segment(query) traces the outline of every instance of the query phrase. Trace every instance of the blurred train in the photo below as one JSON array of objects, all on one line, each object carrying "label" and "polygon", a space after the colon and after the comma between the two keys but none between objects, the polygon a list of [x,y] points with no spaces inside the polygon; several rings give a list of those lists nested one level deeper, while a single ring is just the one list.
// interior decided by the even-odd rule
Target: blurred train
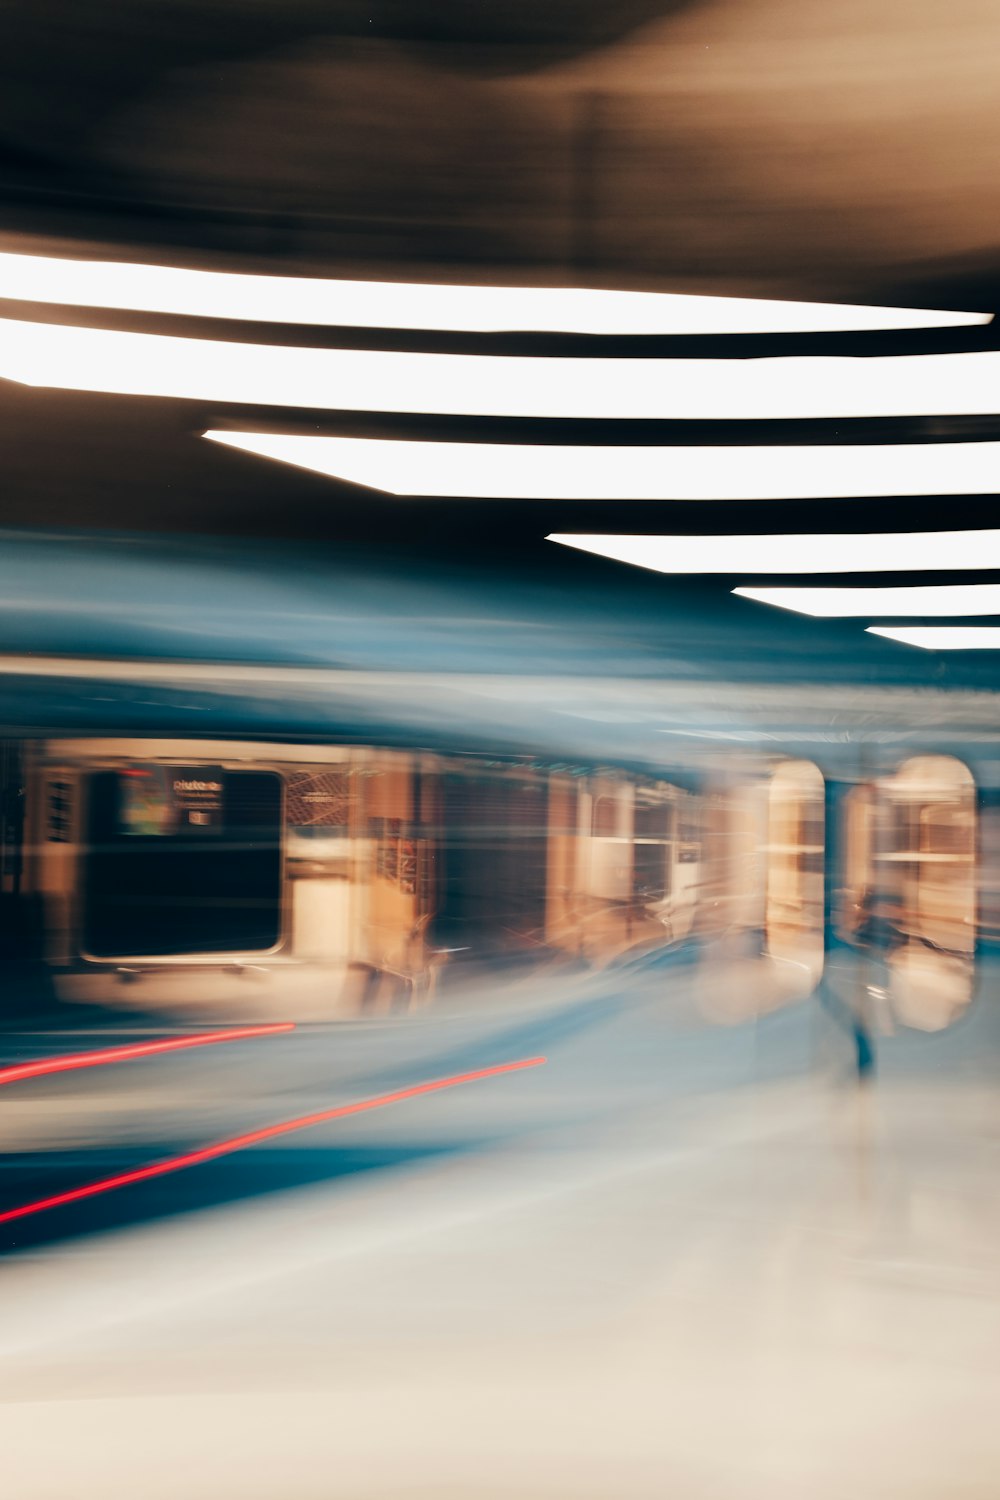
[{"label": "blurred train", "polygon": [[421,1006],[487,974],[497,978],[554,965],[593,969],[645,958],[689,942],[715,941],[753,955],[756,977],[736,1015],[810,996],[846,955],[870,949],[879,922],[896,1019],[929,1031],[960,1017],[973,995],[976,949],[997,933],[1000,883],[1000,802],[957,748],[906,756],[891,744],[850,748],[831,772],[790,753],[754,754],[738,749],[699,771],[658,777],[612,766],[371,747],[194,740],[81,738],[4,742],[1,878],[9,933],[36,932],[43,964],[62,999],[172,1007],[226,1006],[282,1015],[322,1018]]}]

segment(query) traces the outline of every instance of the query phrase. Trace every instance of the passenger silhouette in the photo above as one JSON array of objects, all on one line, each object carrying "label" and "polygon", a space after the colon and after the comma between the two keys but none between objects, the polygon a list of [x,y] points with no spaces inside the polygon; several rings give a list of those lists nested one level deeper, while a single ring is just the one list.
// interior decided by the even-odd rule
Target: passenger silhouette
[{"label": "passenger silhouette", "polygon": [[872,1002],[887,1001],[889,990],[890,963],[892,955],[907,944],[908,938],[902,927],[902,914],[898,903],[881,894],[866,892],[859,903],[859,920],[854,932],[854,945],[868,959],[867,972],[862,974],[856,992],[854,1023],[858,1077],[862,1080],[874,1074],[876,1060],[872,1024]]},{"label": "passenger silhouette", "polygon": [[901,913],[897,904],[887,898],[865,894],[858,905],[860,919],[854,931],[854,942],[858,948],[882,959],[906,945],[908,938],[901,928]]},{"label": "passenger silhouette", "polygon": [[[819,989],[820,1002],[835,1021],[851,1038],[858,1081],[863,1082],[873,1077],[877,1065],[872,1020],[872,1002],[885,999],[888,994],[888,967],[891,955],[909,941],[901,926],[901,914],[897,904],[879,893],[865,892],[855,906],[856,918],[849,940],[854,948],[869,961],[859,970],[852,1001],[846,1001],[834,992],[829,980],[824,980]],[[872,982],[871,964],[876,966],[876,974],[885,979],[882,984]]]}]

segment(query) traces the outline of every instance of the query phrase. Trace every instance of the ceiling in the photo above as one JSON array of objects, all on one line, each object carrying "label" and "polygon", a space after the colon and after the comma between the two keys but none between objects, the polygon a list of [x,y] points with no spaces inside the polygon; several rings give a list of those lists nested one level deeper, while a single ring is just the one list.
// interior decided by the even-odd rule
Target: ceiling
[{"label": "ceiling", "polygon": [[[991,310],[998,304],[995,48],[1000,12],[978,0],[957,0],[944,20],[927,0],[873,6],[838,0],[819,8],[777,0],[482,7],[290,0],[241,7],[179,0],[148,9],[44,0],[6,15],[0,57],[0,249],[292,274],[681,290]],[[865,635],[860,621],[803,621],[728,594],[744,577],[678,581],[555,547],[549,532],[895,531],[991,526],[995,496],[766,503],[399,499],[204,443],[208,427],[501,442],[615,445],[977,441],[1000,436],[995,416],[726,422],[530,420],[271,408],[35,388],[0,381],[0,526],[39,535],[10,537],[0,562],[0,650],[192,653],[216,650],[219,608],[197,589],[204,567],[235,577],[226,634],[231,652],[383,670],[420,661],[426,668],[722,677],[992,687],[992,653],[937,657]],[[993,328],[884,336],[716,340],[439,334],[230,324],[0,302],[2,316],[261,343],[528,355],[579,358],[923,354],[998,347]],[[311,596],[313,642],[272,622],[265,599],[290,589]],[[149,604],[149,547],[163,600],[185,598],[186,632]],[[116,602],[93,593],[93,577],[115,577]],[[47,608],[31,610],[17,582],[28,579]]]}]

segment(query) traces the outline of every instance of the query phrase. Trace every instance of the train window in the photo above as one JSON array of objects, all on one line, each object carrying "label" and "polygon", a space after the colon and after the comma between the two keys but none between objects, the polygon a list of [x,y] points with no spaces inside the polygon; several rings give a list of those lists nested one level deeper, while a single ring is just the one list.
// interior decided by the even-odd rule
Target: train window
[{"label": "train window", "polygon": [[51,842],[70,843],[73,816],[72,787],[68,780],[50,781],[48,788],[47,838]]},{"label": "train window", "polygon": [[974,780],[966,767],[952,757],[917,757],[903,765],[895,780],[895,795],[907,798],[912,812],[915,857],[905,865],[901,885],[901,923],[909,941],[894,954],[896,1007],[901,1019],[922,1029],[939,1029],[964,1008],[972,995],[976,892],[976,801]]},{"label": "train window", "polygon": [[674,811],[668,803],[644,803],[641,799],[637,799],[634,811],[634,837],[638,840],[670,841],[673,833]]},{"label": "train window", "polygon": [[[290,838],[313,846],[331,840],[342,840],[348,838],[353,788],[348,767],[337,767],[316,771],[293,772],[286,778],[286,822]],[[315,853],[312,847],[306,852]]]},{"label": "train window", "polygon": [[95,957],[157,956],[270,950],[278,943],[281,930],[282,781],[275,773],[160,766],[141,795],[133,789],[135,767],[97,773],[90,777],[84,911],[84,951]]},{"label": "train window", "polygon": [[758,788],[743,784],[731,788],[725,795],[716,794],[705,805],[701,829],[691,829],[702,844],[681,845],[678,862],[683,864],[689,848],[701,862],[702,921],[714,928],[759,928],[762,924],[762,847],[767,841],[759,817]]},{"label": "train window", "polygon": [[442,814],[446,835],[440,849],[439,902],[435,925],[435,942],[480,953],[536,947],[544,933],[548,876],[548,825],[547,786],[537,778],[482,774],[449,774],[441,778]]},{"label": "train window", "polygon": [[904,763],[897,772],[864,790],[868,836],[854,847],[849,894],[852,910],[843,926],[850,937],[874,900],[883,904],[886,924],[895,933],[886,956],[891,976],[891,1000],[898,1019],[922,1030],[936,1030],[948,1024],[971,1000],[976,922],[976,788],[970,771],[951,756],[917,756]]},{"label": "train window", "polygon": [[610,796],[598,796],[593,803],[592,832],[595,837],[614,837],[618,835],[618,800]]},{"label": "train window", "polygon": [[960,802],[954,802],[935,807],[922,808],[920,818],[920,850],[923,854],[948,856],[963,859],[971,858],[974,852],[973,839],[973,820]]},{"label": "train window", "polygon": [[634,805],[633,838],[633,900],[642,906],[665,900],[671,894],[675,811],[668,802],[648,800],[639,794]]}]

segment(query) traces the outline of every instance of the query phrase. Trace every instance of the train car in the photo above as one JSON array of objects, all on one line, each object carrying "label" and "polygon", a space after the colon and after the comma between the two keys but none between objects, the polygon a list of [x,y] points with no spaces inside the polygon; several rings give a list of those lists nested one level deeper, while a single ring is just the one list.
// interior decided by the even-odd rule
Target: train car
[{"label": "train car", "polygon": [[136,1004],[174,1006],[328,1017],[411,1007],[484,973],[500,976],[527,963],[606,964],[625,952],[682,941],[694,928],[698,892],[700,799],[689,790],[613,768],[544,766],[535,762],[368,747],[207,741],[83,738],[32,742],[20,747],[24,796],[19,896],[40,902],[46,960],[65,999]]},{"label": "train car", "polygon": [[742,1019],[837,988],[850,1005],[875,992],[881,1024],[930,1031],[945,1028],[967,1011],[975,988],[977,954],[990,950],[1000,926],[1000,814],[993,761],[982,751],[962,758],[961,742],[906,755],[897,741],[842,746],[825,764],[778,747],[766,757],[738,751],[675,780],[616,767],[366,746],[91,737],[6,744],[0,877],[9,911],[29,902],[40,908],[45,960],[64,999],[136,1004],[140,984],[142,1005],[322,1017],[384,1012],[428,1003],[485,977],[500,979],[534,965],[571,964],[593,969],[695,939],[742,955],[731,1019]]}]

